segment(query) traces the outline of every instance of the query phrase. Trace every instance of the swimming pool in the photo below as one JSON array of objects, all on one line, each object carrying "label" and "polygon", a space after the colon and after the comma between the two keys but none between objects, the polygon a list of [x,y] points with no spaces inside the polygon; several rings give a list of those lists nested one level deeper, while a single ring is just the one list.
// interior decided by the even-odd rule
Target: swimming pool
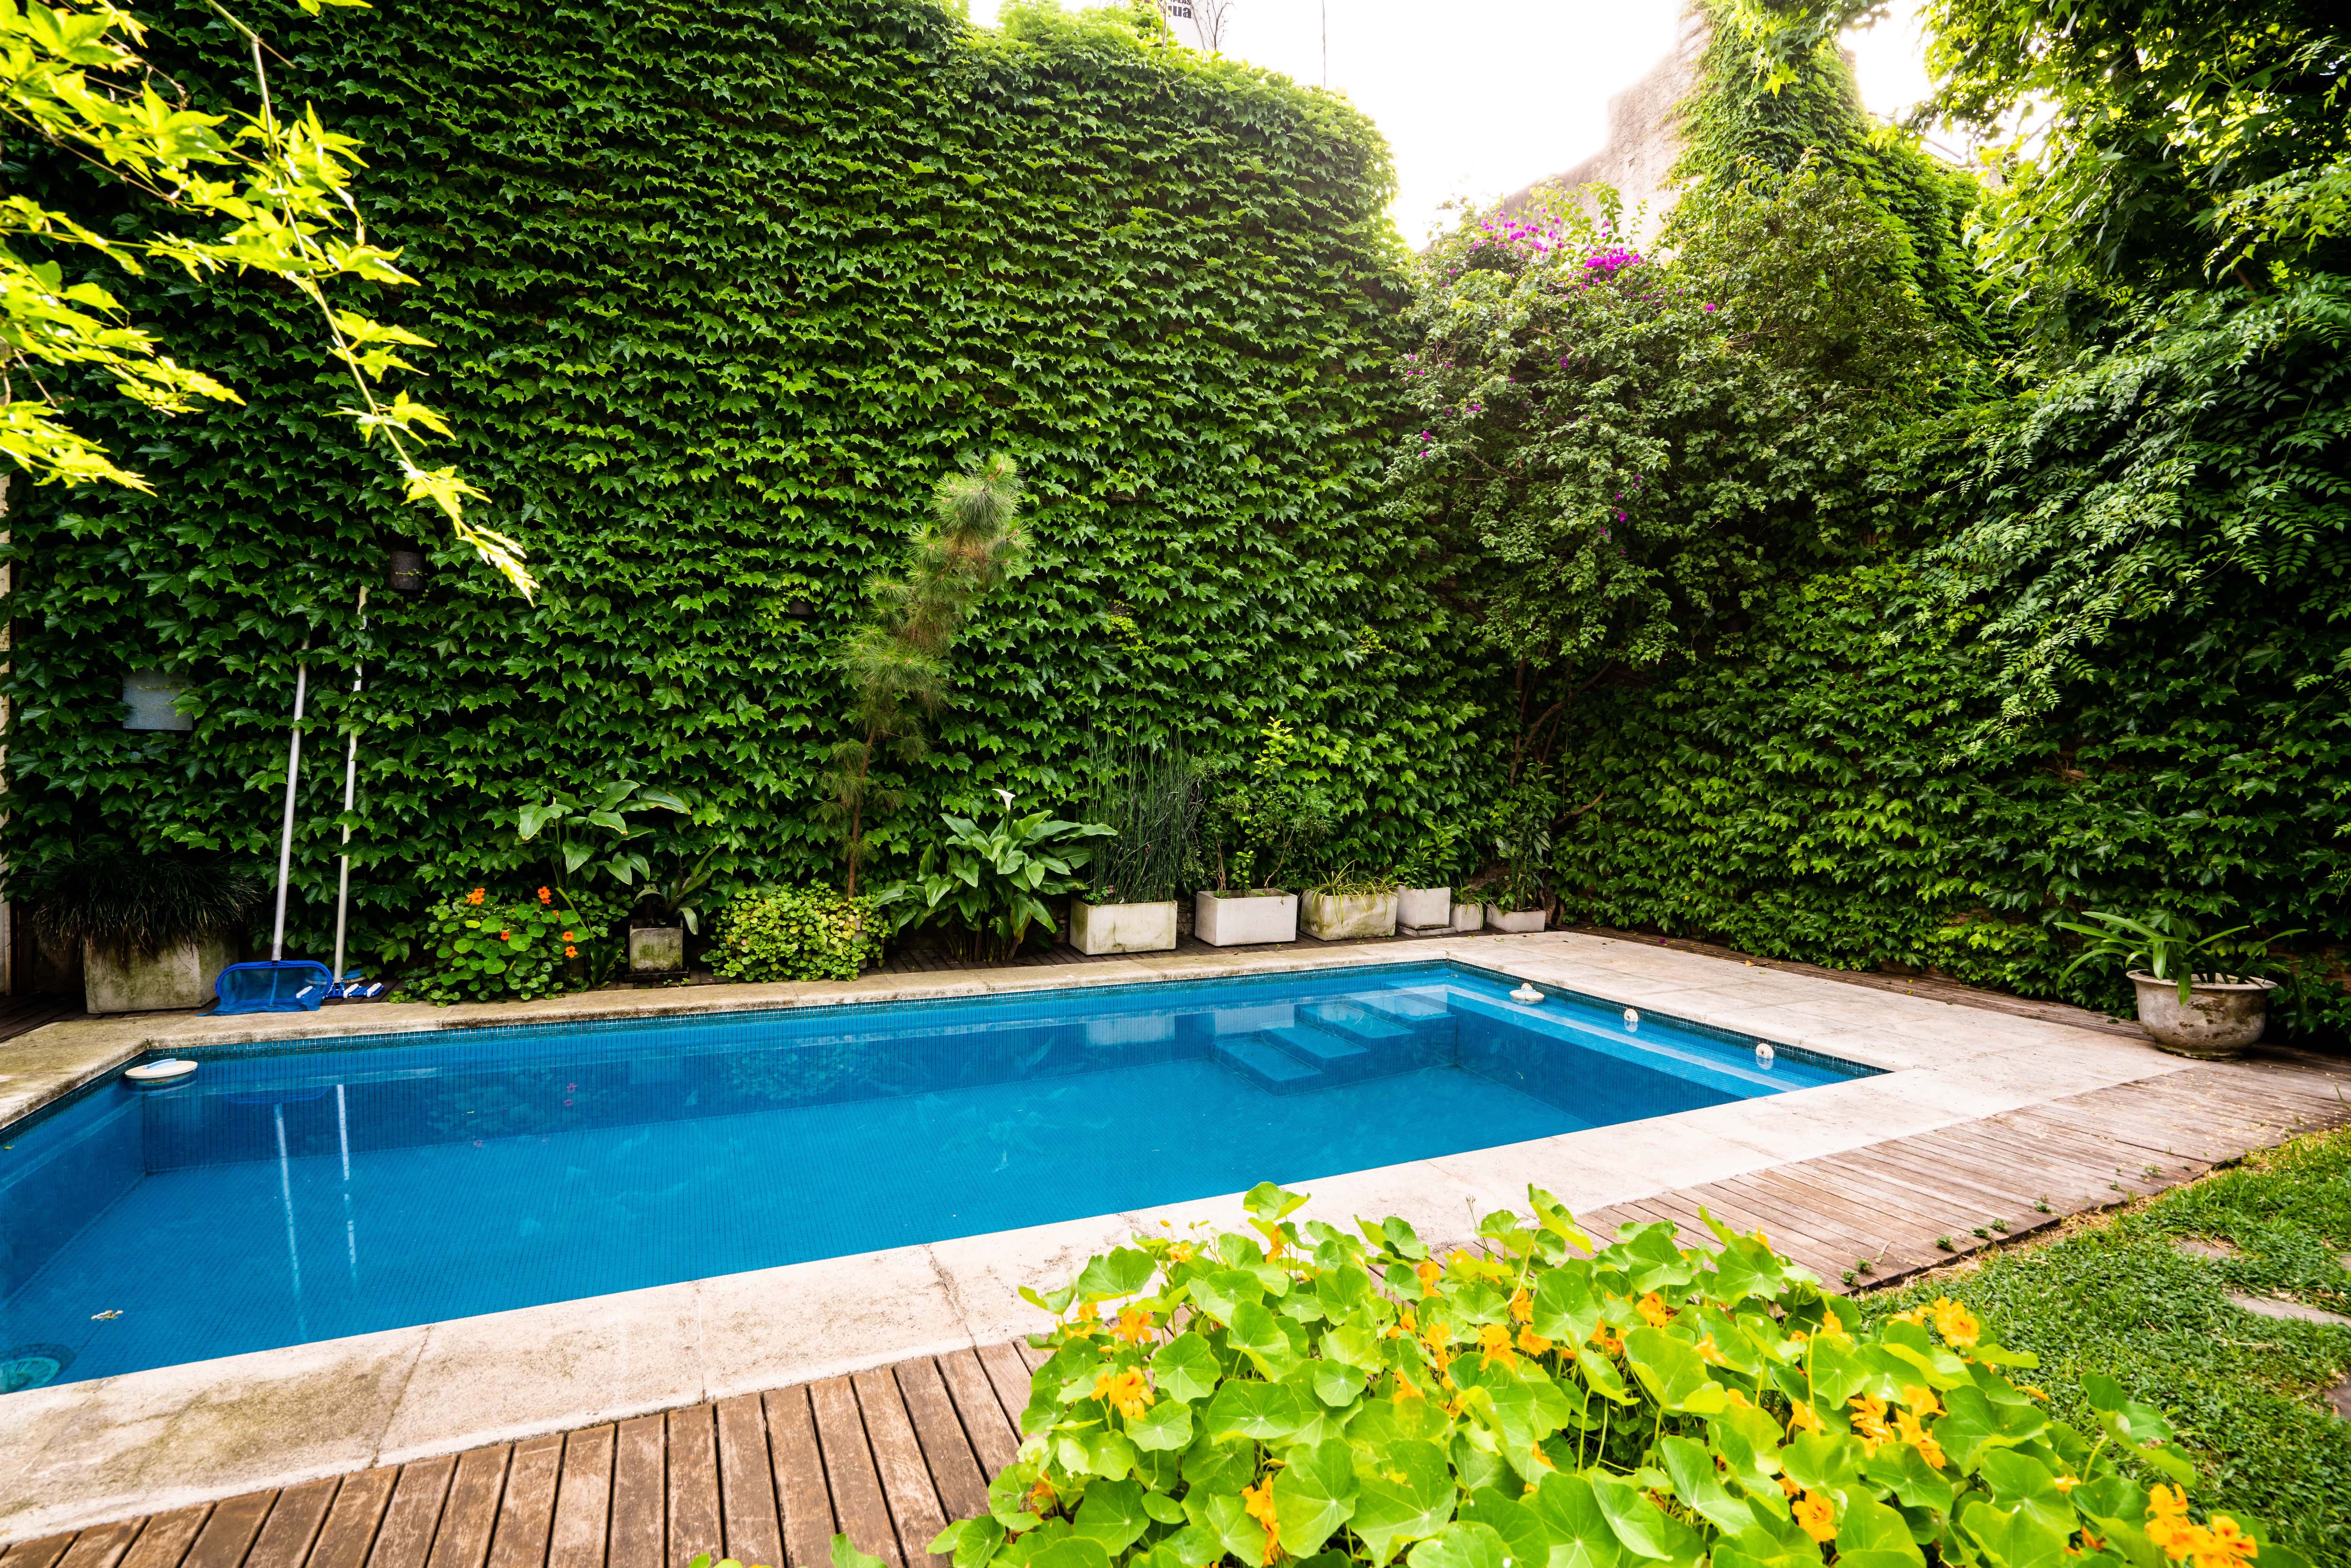
[{"label": "swimming pool", "polygon": [[747,1270],[1143,1207],[1507,1144],[1826,1083],[1875,1071],[1729,1033],[1557,992],[1532,1009],[1509,1000],[1513,979],[1454,963],[1426,964],[552,1027],[507,1027],[190,1050],[202,1070],[183,1086],[140,1092],[110,1080],[0,1134],[0,1375],[13,1389]]}]

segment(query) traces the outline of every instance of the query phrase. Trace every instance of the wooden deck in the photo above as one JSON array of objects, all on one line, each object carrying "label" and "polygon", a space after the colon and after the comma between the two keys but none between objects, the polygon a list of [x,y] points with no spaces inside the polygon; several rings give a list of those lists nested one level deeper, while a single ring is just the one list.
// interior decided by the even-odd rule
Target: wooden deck
[{"label": "wooden deck", "polygon": [[[947,1568],[923,1550],[943,1522],[984,1510],[986,1479],[1013,1457],[1034,1352],[1002,1344],[396,1467],[386,1467],[14,1545],[0,1568],[680,1568],[704,1551],[771,1567],[821,1568],[835,1530],[897,1568]],[[1774,1244],[1836,1285],[1847,1269],[1865,1285],[1883,1283],[2096,1208],[2170,1186],[2298,1132],[2351,1124],[2351,1061],[2284,1053],[2244,1063],[2211,1065],[1583,1214],[1595,1232],[1626,1221],[1672,1220],[1690,1244],[1705,1240],[1698,1207],[1739,1228],[1763,1228]]]}]

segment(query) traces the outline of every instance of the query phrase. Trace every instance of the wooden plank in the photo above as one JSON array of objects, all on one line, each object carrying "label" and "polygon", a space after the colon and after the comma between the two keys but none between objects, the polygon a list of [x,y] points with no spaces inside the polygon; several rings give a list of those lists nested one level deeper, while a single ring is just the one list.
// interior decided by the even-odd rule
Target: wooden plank
[{"label": "wooden plank", "polygon": [[647,1416],[622,1423],[617,1430],[607,1551],[609,1568],[664,1568],[667,1533],[664,1424],[661,1416]]},{"label": "wooden plank", "polygon": [[666,1418],[668,1447],[668,1568],[684,1568],[696,1554],[708,1552],[716,1559],[724,1555],[713,1406],[704,1404],[671,1412]]},{"label": "wooden plank", "polygon": [[718,1469],[726,1556],[758,1568],[783,1568],[784,1560],[775,1477],[766,1423],[758,1395],[744,1395],[716,1402]]},{"label": "wooden plank", "polygon": [[962,1422],[958,1419],[939,1365],[928,1357],[900,1364],[893,1371],[943,1511],[950,1521],[977,1516],[987,1511],[985,1475]]},{"label": "wooden plank", "polygon": [[1806,1162],[1754,1173],[1758,1178],[1769,1178],[1769,1185],[1791,1193],[1813,1195],[1815,1201],[1830,1202],[1856,1212],[1879,1216],[1885,1225],[1908,1240],[1928,1233],[1942,1220],[1939,1208],[1930,1207],[1918,1193],[1887,1180],[1865,1178],[1850,1170],[1841,1171]]},{"label": "wooden plank", "polygon": [[1757,1172],[1727,1180],[1719,1185],[1763,1214],[1776,1213],[1791,1217],[1791,1222],[1820,1239],[1823,1247],[1832,1249],[1849,1265],[1859,1259],[1889,1257],[1904,1250],[1904,1228],[1884,1223],[1885,1217],[1861,1216],[1828,1196],[1767,1180],[1770,1173]]},{"label": "wooden plank", "polygon": [[18,1542],[13,1544],[0,1543],[0,1564],[9,1568],[55,1568],[75,1543],[81,1531],[68,1531],[51,1536]]},{"label": "wooden plank", "polygon": [[564,1438],[558,1433],[520,1441],[514,1446],[491,1542],[487,1568],[544,1568],[551,1533]]},{"label": "wooden plank", "polygon": [[809,1396],[805,1385],[768,1393],[763,1396],[776,1491],[779,1505],[787,1559],[796,1568],[813,1568],[829,1561],[829,1543],[836,1526]]},{"label": "wooden plank", "polygon": [[[277,1497],[276,1490],[244,1494],[218,1502],[183,1560],[183,1568],[239,1568]],[[17,1568],[13,1552],[8,1561],[9,1568]]]},{"label": "wooden plank", "polygon": [[437,1533],[432,1538],[428,1568],[481,1568],[486,1560],[510,1454],[507,1445],[471,1450],[456,1458]]},{"label": "wooden plank", "polygon": [[1012,1342],[1012,1347],[1026,1367],[1032,1373],[1047,1360],[1050,1353],[1029,1343],[1025,1335]]},{"label": "wooden plank", "polygon": [[611,1511],[616,1427],[607,1425],[573,1431],[565,1440],[553,1525],[550,1535],[548,1568],[604,1568],[608,1521]]},{"label": "wooden plank", "polygon": [[280,1493],[246,1562],[246,1568],[303,1568],[340,1485],[340,1478],[329,1477],[285,1489]]},{"label": "wooden plank", "polygon": [[1019,1409],[1007,1410],[974,1349],[961,1349],[937,1358],[935,1362],[984,1473],[989,1479],[1015,1458],[1019,1440],[1017,1427]]},{"label": "wooden plank", "polygon": [[[1885,1145],[1818,1157],[1806,1163],[1809,1168],[1836,1176],[1895,1185],[1914,1194],[1913,1205],[1929,1214],[1929,1224],[1943,1224],[1955,1191],[1979,1205],[2013,1211],[2031,1211],[2036,1197],[1968,1183],[1941,1171],[1928,1173],[1913,1168]],[[2052,1208],[2061,1212],[2073,1212],[2073,1207],[2052,1201]]]},{"label": "wooden plank", "polygon": [[[462,1532],[467,1526],[452,1494],[452,1481],[461,1467],[458,1457],[444,1456],[403,1465],[369,1560],[369,1568],[425,1568],[429,1561],[436,1568],[444,1568],[443,1558],[435,1552],[435,1536],[443,1528],[444,1503],[448,1509],[452,1531]],[[478,1568],[481,1552],[463,1562],[462,1568]],[[486,1548],[486,1529],[483,1530],[481,1546]]]},{"label": "wooden plank", "polygon": [[398,1467],[381,1467],[344,1477],[312,1550],[308,1568],[363,1568],[378,1537],[378,1530],[399,1476]]},{"label": "wooden plank", "polygon": [[209,1513],[211,1504],[202,1504],[150,1518],[122,1562],[122,1568],[178,1568]]},{"label": "wooden plank", "polygon": [[852,1379],[885,1500],[893,1521],[906,1563],[930,1568],[950,1568],[950,1559],[931,1554],[926,1547],[946,1523],[923,1454],[891,1368],[883,1367],[858,1373]]},{"label": "wooden plank", "polygon": [[1030,1375],[1027,1364],[1010,1345],[998,1344],[980,1347],[976,1354],[1016,1432],[1030,1400]]},{"label": "wooden plank", "polygon": [[2040,1173],[1988,1175],[1948,1154],[1938,1155],[1912,1146],[1907,1140],[1856,1148],[1820,1161],[1836,1169],[1855,1166],[1876,1171],[1915,1186],[1940,1208],[1959,1200],[1998,1209],[2045,1200],[2056,1206],[2062,1199],[2078,1207],[2085,1201],[2073,1184],[2052,1185]]},{"label": "wooden plank", "polygon": [[810,1396],[824,1466],[840,1529],[860,1551],[881,1557],[895,1568],[906,1567],[869,1448],[852,1385],[847,1377],[833,1377],[810,1385]]},{"label": "wooden plank", "polygon": [[0,1568],[54,1568],[73,1544],[77,1532],[68,1531],[57,1535],[24,1542],[0,1548]]},{"label": "wooden plank", "polygon": [[[57,1568],[117,1568],[147,1521],[138,1518],[81,1531],[58,1563]],[[331,1490],[333,1481],[322,1482]]]}]

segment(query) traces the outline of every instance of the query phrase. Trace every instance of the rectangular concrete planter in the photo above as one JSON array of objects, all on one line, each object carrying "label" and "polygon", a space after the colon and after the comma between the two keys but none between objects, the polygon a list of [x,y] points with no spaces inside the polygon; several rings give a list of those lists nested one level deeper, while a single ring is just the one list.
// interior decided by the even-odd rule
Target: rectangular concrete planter
[{"label": "rectangular concrete planter", "polygon": [[1484,904],[1473,902],[1468,904],[1455,903],[1452,906],[1451,930],[1459,933],[1475,932],[1484,928]]},{"label": "rectangular concrete planter", "polygon": [[1541,908],[1503,913],[1489,904],[1485,908],[1485,923],[1488,928],[1505,933],[1536,933],[1546,929],[1546,915]]},{"label": "rectangular concrete planter", "polygon": [[1299,903],[1297,894],[1260,888],[1243,894],[1221,896],[1205,890],[1196,894],[1196,936],[1211,946],[1224,946],[1290,942],[1297,938]]},{"label": "rectangular concrete planter", "polygon": [[1424,888],[1398,888],[1397,925],[1408,929],[1443,929],[1450,924],[1453,907],[1451,887],[1441,886]]},{"label": "rectangular concrete planter", "polygon": [[1071,944],[1088,956],[1138,952],[1172,951],[1176,947],[1178,906],[1176,901],[1097,905],[1073,899],[1071,904]]},{"label": "rectangular concrete planter", "polygon": [[632,927],[629,933],[629,964],[632,974],[672,974],[683,972],[685,967],[685,932],[682,926]]},{"label": "rectangular concrete planter", "polygon": [[1398,899],[1394,888],[1383,893],[1341,895],[1310,892],[1305,897],[1302,925],[1309,934],[1324,940],[1393,936],[1396,928]]},{"label": "rectangular concrete planter", "polygon": [[214,1000],[219,972],[236,959],[236,945],[230,937],[215,936],[187,940],[152,955],[121,952],[86,943],[83,951],[85,1004],[88,1012],[98,1014],[198,1009]]}]

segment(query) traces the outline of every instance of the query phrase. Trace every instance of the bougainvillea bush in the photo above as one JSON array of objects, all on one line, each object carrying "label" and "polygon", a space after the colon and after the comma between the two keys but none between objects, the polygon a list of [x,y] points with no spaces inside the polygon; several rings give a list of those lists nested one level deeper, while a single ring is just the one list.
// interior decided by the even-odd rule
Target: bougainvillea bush
[{"label": "bougainvillea bush", "polygon": [[2102,1378],[2086,1378],[2087,1430],[2052,1419],[2044,1390],[2014,1380],[2034,1359],[1992,1343],[1966,1308],[1942,1298],[1873,1328],[1755,1234],[1714,1226],[1719,1249],[1683,1249],[1667,1224],[1628,1225],[1604,1245],[1584,1235],[1548,1195],[1530,1187],[1532,1218],[1498,1212],[1481,1225],[1479,1247],[1437,1258],[1396,1218],[1348,1231],[1289,1218],[1305,1199],[1265,1183],[1248,1196],[1249,1232],[1148,1237],[1091,1261],[1071,1285],[1030,1300],[1051,1313],[1017,1459],[991,1483],[987,1514],[952,1524],[931,1546],[964,1568],[1069,1568],[1384,1564],[1403,1558],[1414,1568],[1636,1568],[1711,1563],[1715,1568],[1923,1568],[1928,1562],[2014,1568],[2297,1565],[2253,1521],[2197,1512],[2185,1490],[2195,1479],[2162,1416]]}]

